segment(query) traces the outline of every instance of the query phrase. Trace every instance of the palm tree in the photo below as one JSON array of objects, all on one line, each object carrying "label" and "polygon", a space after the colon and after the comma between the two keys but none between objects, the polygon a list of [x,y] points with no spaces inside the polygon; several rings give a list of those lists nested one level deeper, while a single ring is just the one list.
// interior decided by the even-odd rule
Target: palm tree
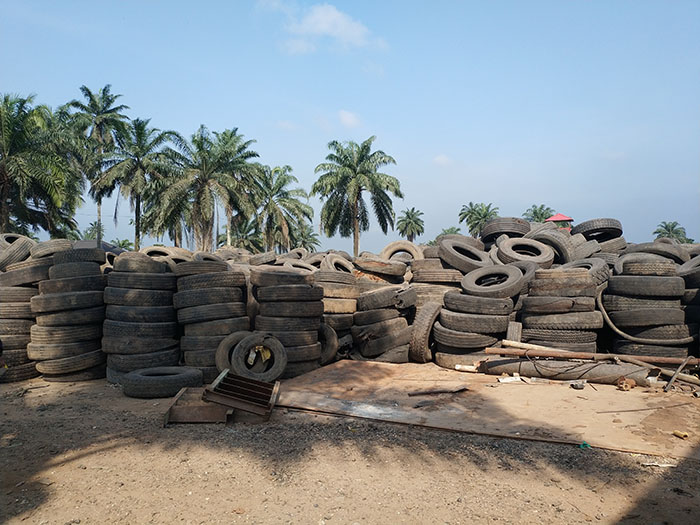
[{"label": "palm tree", "polygon": [[[113,153],[103,177],[95,186],[100,187],[108,187],[120,186],[122,195],[129,200],[134,216],[134,250],[139,251],[142,230],[141,219],[143,195],[152,179],[165,177],[170,169],[163,152],[165,144],[172,140],[177,141],[182,141],[181,137],[173,131],[161,131],[155,128],[148,128],[149,120],[135,119],[126,128],[123,135],[118,138],[118,144]],[[115,208],[115,225],[117,216],[118,204],[118,199]]]},{"label": "palm tree", "polygon": [[256,218],[252,218],[247,221],[234,221],[234,230],[229,232],[227,227],[225,233],[220,235],[218,241],[218,246],[228,245],[240,248],[244,248],[252,252],[257,253],[262,252],[264,248],[264,241]]},{"label": "palm tree", "polygon": [[115,246],[123,249],[129,251],[134,251],[134,243],[128,239],[118,239],[118,238],[110,241],[111,244]]},{"label": "palm tree", "polygon": [[[125,134],[125,122],[129,118],[121,112],[130,108],[125,105],[114,105],[116,101],[121,95],[111,94],[111,85],[107,84],[96,93],[94,93],[84,85],[79,88],[86,102],[72,100],[67,106],[78,111],[74,115],[78,125],[84,129],[86,136],[93,140],[98,154],[102,155],[113,148],[119,135]],[[103,198],[110,195],[114,188],[106,185],[102,179],[102,171],[98,171],[88,175],[88,179],[94,187],[99,184],[100,188],[91,188],[91,195],[97,203],[97,223],[102,225],[101,203]],[[101,228],[97,240],[99,245],[102,240]]]},{"label": "palm tree", "polygon": [[315,252],[317,248],[321,246],[321,243],[317,233],[313,229],[312,225],[306,222],[302,222],[294,226],[290,232],[291,244],[294,248],[303,248],[310,252]]},{"label": "palm tree", "polygon": [[662,221],[653,233],[657,238],[669,238],[677,241],[681,243],[693,243],[695,240],[687,238],[685,228],[681,226],[677,221],[665,222],[667,221]]},{"label": "palm tree", "polygon": [[423,212],[419,211],[412,207],[403,211],[402,214],[397,221],[397,228],[400,234],[406,237],[408,241],[413,242],[416,236],[421,236],[424,232],[424,222],[421,218]]},{"label": "palm tree", "polygon": [[533,204],[533,205],[529,207],[523,215],[523,217],[530,222],[544,223],[548,218],[553,216],[556,212],[555,210],[543,204],[537,205]]},{"label": "palm tree", "polygon": [[87,240],[95,240],[101,238],[104,234],[104,226],[95,221],[89,224],[87,228],[83,231],[82,235],[82,239]]},{"label": "palm tree", "polygon": [[[63,207],[69,169],[65,158],[53,149],[47,129],[47,124],[51,118],[51,111],[44,106],[32,107],[33,95],[26,98],[5,94],[0,101],[0,230],[7,232],[14,228],[24,229],[35,228],[36,224],[51,213],[56,213]],[[48,230],[51,225],[44,223]],[[13,216],[16,224],[12,226]]]},{"label": "palm tree", "polygon": [[433,240],[428,242],[427,245],[432,246],[437,245],[442,237],[446,235],[452,235],[461,234],[461,229],[458,227],[449,227],[442,230],[438,236]]},{"label": "palm tree", "polygon": [[269,251],[276,247],[287,251],[291,248],[290,237],[290,232],[295,225],[306,220],[311,220],[313,216],[313,208],[306,203],[300,201],[300,199],[308,199],[308,195],[302,188],[287,188],[291,183],[298,183],[298,179],[291,174],[292,169],[289,165],[278,167],[260,166],[257,197],[260,199],[257,214],[258,220],[265,242],[265,249]]},{"label": "palm tree", "polygon": [[220,204],[232,215],[233,211],[244,212],[251,208],[249,180],[236,174],[243,171],[247,173],[252,172],[251,166],[247,163],[248,159],[258,156],[257,152],[246,150],[252,141],[241,143],[236,129],[211,134],[203,124],[189,141],[182,141],[176,144],[180,152],[167,147],[166,152],[174,164],[177,174],[164,181],[163,190],[157,197],[160,210],[160,217],[152,222],[162,228],[171,228],[175,222],[184,219],[192,228],[198,250],[211,251],[216,205]]},{"label": "palm tree", "polygon": [[477,237],[480,233],[484,225],[490,220],[498,216],[498,207],[493,207],[492,203],[487,204],[483,203],[477,203],[469,202],[469,205],[463,205],[459,214],[459,223],[465,222],[470,234],[474,237]]},{"label": "palm tree", "polygon": [[396,163],[394,158],[379,150],[372,152],[371,147],[376,138],[372,136],[360,144],[350,141],[344,143],[334,140],[327,145],[331,152],[326,157],[326,162],[319,164],[315,169],[315,173],[321,173],[320,178],[312,185],[311,193],[325,199],[321,214],[321,226],[328,237],[332,236],[339,231],[342,237],[353,236],[353,250],[356,257],[359,253],[360,232],[369,230],[369,212],[362,193],[368,191],[374,213],[382,231],[386,234],[389,226],[393,229],[395,216],[390,193],[399,198],[403,198],[398,179],[378,171],[381,167]]}]

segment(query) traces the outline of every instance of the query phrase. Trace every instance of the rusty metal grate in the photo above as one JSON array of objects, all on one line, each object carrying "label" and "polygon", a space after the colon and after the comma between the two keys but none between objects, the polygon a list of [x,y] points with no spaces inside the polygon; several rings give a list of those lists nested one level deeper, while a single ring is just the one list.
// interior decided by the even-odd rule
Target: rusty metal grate
[{"label": "rusty metal grate", "polygon": [[239,376],[224,370],[211,385],[205,387],[203,396],[205,400],[263,416],[268,419],[279,395],[280,382],[271,383],[258,381]]}]

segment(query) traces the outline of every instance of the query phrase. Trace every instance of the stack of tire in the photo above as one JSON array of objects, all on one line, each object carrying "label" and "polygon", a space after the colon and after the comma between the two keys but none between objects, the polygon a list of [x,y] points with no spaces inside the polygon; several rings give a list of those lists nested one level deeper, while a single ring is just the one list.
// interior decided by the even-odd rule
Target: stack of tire
[{"label": "stack of tire", "polygon": [[684,279],[686,289],[681,300],[685,314],[686,324],[695,324],[700,323],[700,257],[695,256],[678,268],[678,275]]},{"label": "stack of tire", "polygon": [[626,251],[627,243],[623,235],[623,229],[620,221],[610,218],[598,218],[582,222],[571,229],[571,235],[577,235],[581,234],[589,242],[595,241],[598,245],[600,251],[592,253],[592,257],[603,259],[612,268],[622,252]]},{"label": "stack of tire", "polygon": [[107,306],[103,330],[102,348],[107,355],[107,381],[121,384],[124,375],[133,371],[148,368],[178,365],[180,359],[178,343],[178,329],[172,299],[176,284],[175,275],[166,272],[167,265],[138,252],[121,253],[114,261],[113,270],[107,276],[108,285],[104,292],[104,301]]},{"label": "stack of tire", "polygon": [[483,358],[483,349],[494,344],[505,335],[514,306],[514,301],[523,289],[524,276],[520,269],[511,265],[495,265],[474,270],[465,275],[461,283],[462,291],[447,292],[444,298],[444,307],[431,309],[429,316],[427,310],[419,313],[416,323],[416,336],[419,335],[418,326],[428,325],[434,321],[432,335],[435,341],[434,360],[440,366],[453,369],[458,364],[467,365]]},{"label": "stack of tire", "polygon": [[654,261],[624,261],[622,274],[611,277],[603,299],[603,305],[612,324],[620,331],[630,336],[648,341],[649,344],[629,340],[622,336],[615,338],[613,349],[615,353],[634,355],[677,357],[688,356],[689,344],[672,345],[669,341],[685,339],[697,333],[697,325],[686,324],[684,311],[681,307],[681,300],[685,293],[685,283],[682,277],[677,276],[676,265],[673,261]]},{"label": "stack of tire", "polygon": [[222,261],[192,261],[178,264],[175,269],[178,290],[173,299],[177,314],[177,320],[184,331],[180,344],[185,365],[201,370],[205,383],[211,383],[217,376],[219,372],[216,366],[216,351],[222,340],[230,333],[250,330],[250,319],[247,314],[246,297],[246,279],[243,273],[231,270],[228,264]]},{"label": "stack of tire", "polygon": [[[352,337],[350,331],[353,325],[353,315],[357,309],[357,299],[359,295],[356,278],[351,271],[337,269],[353,266],[343,258],[335,254],[329,254],[324,260],[331,258],[331,263],[336,262],[333,269],[328,269],[326,264],[322,263],[322,268],[313,273],[315,284],[323,289],[323,323],[334,330],[339,341],[339,349],[351,347]],[[342,262],[337,260],[342,258]],[[347,344],[349,339],[350,345]]]},{"label": "stack of tire", "polygon": [[404,363],[409,361],[409,347],[413,333],[409,320],[414,314],[414,308],[416,300],[416,293],[412,286],[399,285],[386,287],[361,294],[357,299],[358,310],[354,316],[354,325],[351,331],[354,348],[351,358],[361,360],[374,360],[395,363]]},{"label": "stack of tire", "polygon": [[357,285],[361,293],[362,292],[374,290],[385,286],[402,284],[408,268],[406,263],[396,260],[389,260],[368,252],[362,252],[359,257],[352,258],[352,262],[356,268],[354,272],[357,278]]},{"label": "stack of tire", "polygon": [[[597,330],[603,327],[603,318],[601,313],[595,310],[595,300],[598,286],[596,280],[586,266],[569,268],[565,267],[551,270],[539,270],[535,272],[535,278],[530,282],[528,296],[523,300],[522,311],[522,339],[526,342],[567,350],[586,352],[596,352]],[[608,271],[604,264],[600,263],[597,271]]]},{"label": "stack of tire", "polygon": [[284,348],[286,356],[286,364],[280,378],[291,378],[311,371],[334,360],[337,350],[337,338],[334,329],[322,322],[324,311],[324,288],[314,284],[314,274],[306,271],[272,267],[251,268],[250,282],[253,287],[253,293],[259,304],[259,313],[255,320],[255,331],[277,339]]},{"label": "stack of tire", "polygon": [[[21,236],[10,234],[3,234],[0,238],[0,269],[0,341],[0,364],[4,372],[0,377],[0,382],[13,382],[33,378],[39,375],[34,362],[28,357],[27,346],[30,341],[30,331],[35,322],[35,317],[31,310],[30,299],[39,293],[35,284],[48,278],[48,271],[53,261],[51,256],[23,261],[36,246],[32,240]],[[15,244],[8,257],[7,251],[11,244]]]},{"label": "stack of tire", "polygon": [[105,280],[100,266],[105,263],[105,251],[98,248],[81,248],[54,252],[52,265],[49,270],[49,279],[39,283],[39,294],[31,299],[32,310],[36,316],[36,324],[31,331],[31,341],[27,349],[29,356],[37,362],[36,367],[46,381],[71,382],[105,378],[106,357],[101,348],[102,325],[105,317],[103,295]]}]

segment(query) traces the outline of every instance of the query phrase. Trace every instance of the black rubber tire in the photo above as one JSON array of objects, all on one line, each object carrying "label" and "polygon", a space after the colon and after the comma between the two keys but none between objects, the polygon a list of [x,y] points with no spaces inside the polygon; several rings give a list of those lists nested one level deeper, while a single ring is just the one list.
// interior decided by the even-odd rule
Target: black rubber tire
[{"label": "black rubber tire", "polygon": [[454,312],[443,308],[439,315],[440,324],[446,328],[457,331],[487,334],[506,333],[509,320],[509,315],[489,315]]},{"label": "black rubber tire", "polygon": [[662,256],[675,262],[682,265],[690,260],[690,256],[687,251],[675,245],[655,242],[649,242],[627,246],[625,253],[648,253]]},{"label": "black rubber tire", "polygon": [[174,274],[179,278],[188,276],[220,272],[226,272],[230,271],[230,268],[226,262],[213,260],[203,261],[194,260],[189,262],[184,262],[176,265]]},{"label": "black rubber tire", "polygon": [[399,317],[399,311],[395,308],[389,307],[387,308],[382,308],[357,312],[354,313],[353,321],[355,326],[363,326],[381,322]]},{"label": "black rubber tire", "polygon": [[595,297],[567,297],[545,296],[528,296],[523,298],[522,309],[522,313],[533,313],[550,314],[559,313],[586,312],[595,310]]},{"label": "black rubber tire", "polygon": [[[287,354],[282,344],[275,338],[267,334],[258,333],[254,333],[242,340],[237,344],[231,353],[231,372],[240,376],[259,381],[270,382],[277,380],[283,373],[287,364]],[[255,365],[248,367],[247,362],[248,355],[251,350],[260,347],[264,347],[271,353],[273,362],[265,367],[265,371],[259,371]]]},{"label": "black rubber tire", "polygon": [[30,254],[33,259],[37,259],[45,257],[51,256],[58,252],[72,249],[72,244],[70,240],[66,239],[51,239],[51,240],[40,242],[34,245],[30,249]]},{"label": "black rubber tire", "polygon": [[29,303],[32,297],[36,296],[39,292],[36,288],[24,287],[14,286],[16,287],[0,287],[0,303]]},{"label": "black rubber tire", "polygon": [[320,301],[308,301],[286,302],[261,302],[259,305],[259,314],[264,316],[281,317],[320,317],[324,311],[324,304]]},{"label": "black rubber tire", "polygon": [[89,352],[59,359],[41,361],[36,363],[37,370],[42,374],[55,375],[67,374],[80,371],[99,366],[100,365],[106,363],[106,354],[99,350]]},{"label": "black rubber tire", "polygon": [[326,271],[337,271],[352,274],[354,268],[352,263],[339,254],[333,253],[329,253],[321,260],[320,269]]},{"label": "black rubber tire", "polygon": [[377,339],[372,339],[356,345],[361,354],[365,357],[377,357],[393,348],[409,344],[411,340],[413,330],[411,326],[404,329],[392,332],[385,336]]},{"label": "black rubber tire", "polygon": [[614,275],[622,275],[623,271],[623,266],[625,262],[661,262],[669,260],[659,255],[648,253],[638,252],[640,253],[625,253],[619,256],[618,257],[614,264]]},{"label": "black rubber tire", "polygon": [[592,277],[588,275],[585,277],[577,277],[557,279],[539,279],[537,278],[530,282],[528,294],[529,297],[539,296],[552,297],[587,297],[594,298],[597,294],[597,287]]},{"label": "black rubber tire", "polygon": [[250,318],[246,316],[242,316],[236,318],[222,319],[198,323],[188,324],[184,326],[184,332],[186,336],[205,335],[227,335],[238,331],[249,330],[251,326]]},{"label": "black rubber tire", "polygon": [[31,340],[31,336],[28,334],[22,334],[18,335],[0,335],[0,355],[2,355],[3,351],[12,350],[21,350],[26,351],[27,346]]},{"label": "black rubber tire", "polygon": [[569,234],[556,229],[554,230],[541,230],[530,237],[549,246],[555,251],[554,264],[564,264],[574,260],[574,247],[571,242]]},{"label": "black rubber tire", "polygon": [[336,332],[333,328],[322,322],[318,332],[318,339],[321,346],[320,364],[323,366],[334,361],[338,352],[339,346],[338,337]]},{"label": "black rubber tire", "polygon": [[684,305],[700,305],[700,288],[696,288],[690,289],[690,288],[685,290],[681,302]]},{"label": "black rubber tire", "polygon": [[178,325],[174,322],[152,323],[138,323],[115,321],[107,319],[103,325],[103,333],[105,337],[141,337],[164,338],[176,338],[178,334]]},{"label": "black rubber tire", "polygon": [[338,271],[318,270],[313,273],[313,278],[316,283],[320,283],[324,282],[341,284],[354,285],[357,283],[357,279],[354,274]]},{"label": "black rubber tire", "polygon": [[338,331],[350,330],[354,324],[353,317],[354,314],[324,314],[322,317],[322,322],[326,324],[335,330]]},{"label": "black rubber tire", "polygon": [[49,268],[48,273],[50,279],[64,279],[78,277],[82,277],[98,275],[102,274],[99,264],[92,262],[73,262],[71,263],[57,264]]},{"label": "black rubber tire", "polygon": [[219,372],[222,372],[227,369],[231,369],[231,356],[234,349],[241,341],[252,334],[252,332],[245,330],[231,333],[221,340],[215,352],[215,364]]},{"label": "black rubber tire", "polygon": [[[697,267],[686,270],[680,270],[679,268],[678,275],[683,278],[686,284],[686,288],[693,289],[700,288],[700,267]],[[700,260],[700,258],[697,259]]]},{"label": "black rubber tire", "polygon": [[599,245],[602,253],[617,254],[625,250],[627,246],[626,238],[620,236],[606,241],[602,241],[598,240]]},{"label": "black rubber tire", "polygon": [[414,275],[417,270],[456,270],[453,268],[438,257],[430,258],[423,258],[425,259],[411,261],[410,268]]},{"label": "black rubber tire", "polygon": [[283,373],[280,377],[280,379],[287,379],[299,376],[313,371],[321,367],[320,363],[316,360],[312,361],[308,361],[292,363],[288,363]]},{"label": "black rubber tire", "polygon": [[324,315],[325,314],[354,314],[357,309],[357,299],[324,298],[321,302]]},{"label": "black rubber tire", "polygon": [[594,312],[581,312],[560,314],[542,315],[522,315],[523,328],[534,328],[554,330],[593,330],[603,328],[603,318],[600,312],[596,311]]},{"label": "black rubber tire", "polygon": [[351,333],[356,344],[359,344],[369,340],[381,338],[389,334],[397,332],[404,329],[408,326],[406,318],[399,317],[397,318],[391,319],[363,326],[352,326]]},{"label": "black rubber tire", "polygon": [[215,367],[216,363],[215,359],[216,353],[216,348],[211,349],[192,351],[187,351],[183,353],[183,359],[185,366],[201,368],[210,367]]},{"label": "black rubber tire", "polygon": [[102,323],[97,324],[72,326],[55,326],[57,327],[35,325],[31,327],[31,335],[32,343],[41,344],[52,344],[73,343],[81,341],[99,340],[102,335]]},{"label": "black rubber tire", "polygon": [[523,273],[522,284],[520,291],[520,294],[527,294],[529,290],[529,283],[535,278],[535,272],[540,268],[535,264],[528,261],[516,261],[516,262],[507,264],[517,268]]},{"label": "black rubber tire", "polygon": [[45,280],[40,282],[38,286],[38,290],[40,294],[48,294],[91,291],[103,291],[106,284],[106,278],[102,275],[91,275],[93,276]]},{"label": "black rubber tire", "polygon": [[175,275],[171,273],[150,273],[124,272],[112,271],[107,278],[108,286],[116,288],[132,288],[150,290],[160,290],[173,291],[177,289],[177,279]]},{"label": "black rubber tire", "polygon": [[445,269],[435,270],[425,269],[419,270],[417,269],[412,271],[411,282],[442,283],[459,283],[464,275],[461,271],[453,269]]},{"label": "black rubber tire", "polygon": [[156,352],[174,348],[178,346],[178,340],[173,338],[156,338],[134,337],[103,337],[101,343],[103,352],[110,354],[136,354]]},{"label": "black rubber tire", "polygon": [[405,263],[399,261],[382,259],[376,256],[367,254],[353,259],[354,265],[362,271],[386,277],[391,277],[400,278],[404,276],[408,267]]},{"label": "black rubber tire", "polygon": [[438,252],[439,258],[452,267],[466,273],[483,267],[492,266],[492,262],[489,258],[487,252],[482,251],[463,241],[455,239],[447,239],[440,242],[438,248]]},{"label": "black rubber tire", "polygon": [[397,253],[403,252],[409,254],[413,260],[419,260],[425,258],[422,251],[415,243],[405,240],[397,240],[399,241],[394,241],[385,246],[379,255],[379,257],[387,260]]},{"label": "black rubber tire", "polygon": [[562,269],[582,268],[587,269],[595,284],[599,285],[607,282],[611,275],[611,273],[607,263],[603,259],[597,258],[587,258],[575,261],[574,261],[561,266]]},{"label": "black rubber tire", "polygon": [[515,217],[497,217],[485,223],[480,233],[481,240],[485,243],[492,242],[501,235],[505,234],[509,237],[521,237],[529,232],[531,227],[528,221]]},{"label": "black rubber tire", "polygon": [[30,302],[18,302],[14,303],[8,302],[0,302],[0,318],[5,319],[33,319],[34,315],[32,311]]},{"label": "black rubber tire", "polygon": [[412,335],[409,344],[409,356],[411,360],[421,363],[425,363],[432,360],[433,334],[433,326],[439,315],[442,308],[442,304],[437,302],[429,302],[421,306],[417,313],[412,326]]},{"label": "black rubber tire", "polygon": [[128,306],[173,306],[173,292],[165,290],[154,290],[107,287],[104,290],[104,302],[109,305]]},{"label": "black rubber tire", "polygon": [[683,325],[685,322],[685,313],[679,308],[655,308],[651,309],[641,309],[609,312],[608,315],[615,326],[622,327],[658,326],[667,325]]},{"label": "black rubber tire", "polygon": [[523,275],[520,269],[514,266],[508,265],[494,266],[486,268],[480,268],[469,273],[461,280],[461,286],[466,294],[481,297],[503,298],[512,297],[519,294],[522,288],[522,283]]},{"label": "black rubber tire", "polygon": [[85,262],[93,262],[99,265],[104,264],[106,260],[105,250],[98,248],[75,248],[68,250],[61,250],[55,253],[54,262],[57,265],[61,264]]},{"label": "black rubber tire", "polygon": [[634,297],[610,294],[603,294],[603,304],[607,312],[623,311],[640,309],[659,308],[681,308],[681,301],[678,299],[659,299],[651,297]]},{"label": "black rubber tire", "polygon": [[285,351],[287,355],[287,359],[288,363],[308,361],[320,361],[322,353],[322,347],[320,343],[313,343],[315,344],[301,346],[289,347],[285,347]]},{"label": "black rubber tire", "polygon": [[544,340],[563,343],[588,343],[597,341],[597,333],[592,331],[571,330],[549,329],[534,329],[522,328],[522,340],[526,342],[533,340]]},{"label": "black rubber tire", "polygon": [[528,343],[557,349],[575,352],[580,352],[597,353],[597,342],[579,343],[569,343],[555,342],[543,340],[529,340]]},{"label": "black rubber tire", "polygon": [[[202,350],[216,350],[222,340],[226,338],[226,335],[218,335],[212,336],[206,335],[204,336],[183,336],[180,340],[180,350],[183,352],[190,352]],[[214,366],[212,365],[196,365],[199,366]]]},{"label": "black rubber tire", "polygon": [[495,315],[509,315],[513,310],[514,305],[511,298],[499,298],[477,297],[468,295],[456,290],[445,293],[444,299],[445,308],[452,311],[465,313]]},{"label": "black rubber tire", "polygon": [[452,330],[445,327],[438,321],[434,323],[433,330],[433,336],[436,342],[440,344],[455,348],[466,349],[478,349],[493,345],[499,340],[491,335]]},{"label": "black rubber tire", "polygon": [[199,323],[221,319],[226,319],[242,317],[246,315],[246,303],[238,302],[236,303],[229,303],[209,304],[201,306],[196,306],[177,310],[177,319],[180,324],[190,324]]},{"label": "black rubber tire", "polygon": [[146,255],[138,252],[126,252],[121,254],[114,260],[113,269],[115,272],[134,273],[165,273],[169,269],[167,265],[161,262],[157,261]]},{"label": "black rubber tire", "polygon": [[31,360],[27,354],[26,349],[22,349],[12,350],[3,349],[0,356],[0,361],[3,361],[5,366],[10,368],[16,366],[23,365],[31,362]]},{"label": "black rubber tire", "polygon": [[290,285],[313,284],[313,273],[281,267],[268,266],[268,267],[255,268],[251,269],[250,276],[250,283],[255,286],[262,287]]},{"label": "black rubber tire", "polygon": [[628,328],[625,332],[634,337],[649,339],[681,339],[693,336],[698,335],[698,325],[693,323],[681,325],[670,325],[651,327],[634,327]]},{"label": "black rubber tire", "polygon": [[242,272],[230,271],[225,272],[212,272],[185,276],[177,278],[177,289],[179,292],[191,290],[199,290],[205,288],[236,287],[241,287],[246,285],[246,277]]},{"label": "black rubber tire", "polygon": [[113,370],[107,366],[106,369],[106,377],[107,381],[111,384],[115,384],[119,385],[124,375],[127,375],[124,373]]},{"label": "black rubber tire", "polygon": [[125,396],[139,398],[160,398],[173,397],[184,387],[200,387],[203,383],[203,373],[199,370],[187,367],[158,367],[137,370],[124,375],[121,380],[122,389]]},{"label": "black rubber tire", "polygon": [[52,294],[43,294],[35,296],[31,300],[31,308],[32,312],[39,314],[97,307],[103,305],[103,291],[86,291],[84,292],[71,292]]},{"label": "black rubber tire", "polygon": [[672,261],[636,261],[625,261],[622,263],[623,269],[622,274],[625,275],[650,276],[677,276],[677,264]]},{"label": "black rubber tire", "polygon": [[553,249],[549,246],[534,239],[516,238],[512,238],[503,241],[498,247],[497,255],[501,262],[506,264],[521,261],[528,261],[536,264],[541,268],[547,268],[551,267],[555,255]]},{"label": "black rubber tire", "polygon": [[0,383],[9,383],[22,381],[38,377],[41,375],[37,370],[34,362],[30,362],[28,363],[11,367],[6,370],[4,375],[0,375]]},{"label": "black rubber tire", "polygon": [[248,262],[251,266],[257,266],[274,263],[276,259],[276,255],[274,251],[269,251],[251,256]]},{"label": "black rubber tire", "polygon": [[286,347],[311,345],[318,342],[319,332],[317,331],[279,331],[275,332],[265,332],[276,338]]},{"label": "black rubber tire", "polygon": [[[180,351],[176,346],[169,349],[146,353],[132,354],[109,354],[107,358],[107,366],[111,369],[119,372],[126,373],[145,368],[149,368],[165,366],[177,366],[180,359]],[[197,365],[201,367],[207,365]]]},{"label": "black rubber tire", "polygon": [[31,247],[37,243],[27,237],[22,237],[16,239],[11,245],[0,252],[0,271],[5,271],[9,265],[22,261],[23,261],[29,257]]},{"label": "black rubber tire", "polygon": [[255,320],[255,326],[256,330],[272,332],[288,330],[297,331],[303,331],[318,330],[321,323],[320,317],[310,318],[273,317],[263,316],[258,315]]},{"label": "black rubber tire", "polygon": [[688,354],[688,346],[676,346],[678,347],[667,346],[647,345],[634,343],[624,340],[616,340],[613,347],[615,353],[627,355],[638,355],[660,357],[672,357],[685,358]]},{"label": "black rubber tire", "polygon": [[683,296],[685,289],[685,283],[681,277],[634,276],[619,275],[609,278],[607,292],[612,294],[632,296],[649,297],[660,297],[679,298]]},{"label": "black rubber tire", "polygon": [[225,288],[209,288],[198,290],[191,290],[175,293],[173,296],[173,306],[178,309],[221,303],[225,303],[240,302],[244,301],[243,290],[237,287],[229,287]]},{"label": "black rubber tire", "polygon": [[390,307],[404,308],[415,305],[417,296],[414,288],[405,288],[400,285],[395,286],[389,286],[360,294],[357,300],[357,310],[364,311]]},{"label": "black rubber tire", "polygon": [[575,226],[570,230],[572,235],[580,233],[584,235],[588,239],[594,239],[601,242],[620,237],[623,232],[622,225],[617,219],[607,218],[598,218],[585,221]]},{"label": "black rubber tire", "polygon": [[[352,299],[357,299],[360,294],[358,287],[355,285],[326,282],[317,282],[317,287],[321,287],[323,298]],[[309,300],[308,298],[303,300]]]},{"label": "black rubber tire", "polygon": [[48,273],[48,268],[53,265],[53,257],[48,257],[37,259],[28,259],[24,261],[18,262],[7,266],[6,270],[7,272],[33,268],[44,268]]},{"label": "black rubber tire", "polygon": [[16,319],[8,320],[0,319],[0,336],[5,335],[18,335],[29,334],[31,327],[35,324],[33,320]]},{"label": "black rubber tire", "polygon": [[144,322],[148,323],[155,322],[172,322],[176,321],[176,316],[175,311],[172,306],[145,306],[141,307],[137,306],[129,306],[107,305],[105,315],[106,319],[117,321],[132,322]]},{"label": "black rubber tire", "polygon": [[16,270],[8,271],[4,273],[0,272],[0,287],[8,287],[32,284],[48,279],[48,276],[50,267],[46,266],[35,266]]},{"label": "black rubber tire", "polygon": [[580,245],[575,247],[573,254],[574,260],[581,260],[586,259],[592,257],[596,253],[600,251],[600,246],[598,242],[594,240],[590,240]]},{"label": "black rubber tire", "polygon": [[97,307],[43,314],[36,315],[36,324],[43,326],[73,326],[100,323],[104,321],[105,317],[105,306],[97,306]]},{"label": "black rubber tire", "polygon": [[77,382],[101,379],[105,378],[106,374],[106,368],[104,364],[100,364],[91,368],[70,373],[54,375],[50,374],[43,374],[42,379],[47,382]]}]

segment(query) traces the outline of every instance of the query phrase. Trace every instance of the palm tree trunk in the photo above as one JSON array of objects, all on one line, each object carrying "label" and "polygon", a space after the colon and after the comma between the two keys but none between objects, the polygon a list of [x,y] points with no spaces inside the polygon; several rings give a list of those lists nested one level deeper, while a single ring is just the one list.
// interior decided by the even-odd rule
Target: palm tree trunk
[{"label": "palm tree trunk", "polygon": [[233,214],[233,210],[228,208],[227,213],[227,246],[231,246],[231,239],[232,241],[231,232],[233,218],[232,216]]},{"label": "palm tree trunk", "polygon": [[10,210],[10,196],[10,186],[9,182],[5,182],[7,183],[2,183],[0,194],[0,230],[5,233],[9,232]]},{"label": "palm tree trunk", "polygon": [[353,254],[355,258],[359,255],[360,235],[359,227],[358,206],[356,201],[353,205]]},{"label": "palm tree trunk", "polygon": [[97,202],[97,246],[98,248],[102,246],[102,199],[98,197]]},{"label": "palm tree trunk", "polygon": [[141,222],[141,198],[138,194],[135,199],[135,224],[134,247],[135,251],[140,251],[140,246]]}]

